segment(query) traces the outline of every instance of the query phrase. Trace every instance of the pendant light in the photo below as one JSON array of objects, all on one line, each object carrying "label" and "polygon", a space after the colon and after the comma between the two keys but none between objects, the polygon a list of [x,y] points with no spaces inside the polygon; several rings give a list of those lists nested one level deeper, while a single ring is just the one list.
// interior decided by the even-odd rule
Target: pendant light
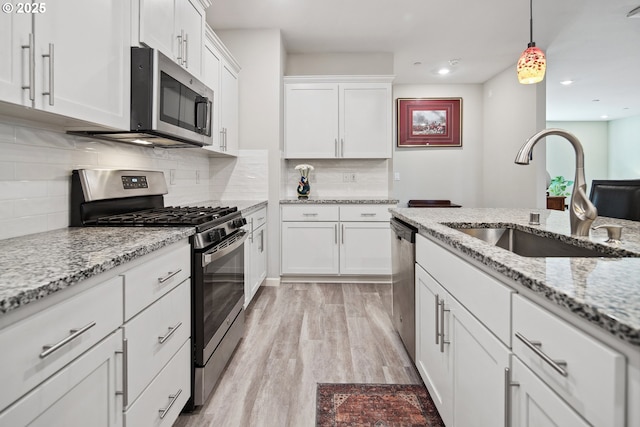
[{"label": "pendant light", "polygon": [[530,41],[527,48],[523,52],[520,57],[517,64],[517,73],[519,82],[523,84],[532,84],[540,82],[544,79],[546,68],[546,59],[543,51],[534,44],[533,39],[532,0],[530,0]]}]

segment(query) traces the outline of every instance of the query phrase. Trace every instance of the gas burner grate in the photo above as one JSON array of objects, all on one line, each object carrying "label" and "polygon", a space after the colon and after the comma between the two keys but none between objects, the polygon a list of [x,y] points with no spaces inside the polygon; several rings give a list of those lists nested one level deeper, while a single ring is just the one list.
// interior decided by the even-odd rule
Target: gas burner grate
[{"label": "gas burner grate", "polygon": [[112,215],[99,218],[95,220],[96,225],[108,225],[115,226],[119,225],[128,226],[164,226],[197,225],[224,220],[225,217],[237,211],[237,207],[174,207],[170,206],[122,214]]}]

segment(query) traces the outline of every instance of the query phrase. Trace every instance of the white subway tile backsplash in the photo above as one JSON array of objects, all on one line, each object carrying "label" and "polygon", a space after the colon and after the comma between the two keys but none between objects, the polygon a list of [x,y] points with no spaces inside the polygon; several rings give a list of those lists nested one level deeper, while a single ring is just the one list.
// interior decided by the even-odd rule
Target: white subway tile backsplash
[{"label": "white subway tile backsplash", "polygon": [[[187,204],[212,198],[211,183],[213,179],[207,154],[198,149],[152,149],[76,136],[4,122],[0,116],[0,238],[14,237],[69,226],[70,178],[73,169],[84,168],[131,168],[163,171],[168,182],[170,170],[175,170],[177,178],[174,185],[168,185],[169,194],[165,195],[165,205]],[[200,175],[200,179],[196,180],[196,170]]]},{"label": "white subway tile backsplash", "polygon": [[[389,187],[388,182],[389,170],[392,166],[391,162],[387,160],[360,159],[356,160],[344,159],[313,159],[309,160],[285,160],[286,173],[283,174],[285,193],[286,197],[297,197],[296,190],[300,176],[295,166],[299,164],[309,164],[315,167],[310,174],[311,197],[389,197]],[[356,174],[356,182],[344,182],[343,177],[345,173]]]}]

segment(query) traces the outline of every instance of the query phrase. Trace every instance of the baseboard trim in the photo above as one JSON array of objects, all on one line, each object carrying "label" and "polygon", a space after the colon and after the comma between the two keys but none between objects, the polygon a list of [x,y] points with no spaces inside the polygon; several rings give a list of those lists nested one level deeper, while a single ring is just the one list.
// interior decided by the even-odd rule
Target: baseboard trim
[{"label": "baseboard trim", "polygon": [[264,281],[261,286],[279,286],[281,282],[281,278],[280,277],[272,278],[267,277]]},{"label": "baseboard trim", "polygon": [[385,275],[350,276],[330,275],[318,275],[312,276],[284,275],[280,277],[280,283],[357,283],[380,284],[391,284],[391,275]]}]

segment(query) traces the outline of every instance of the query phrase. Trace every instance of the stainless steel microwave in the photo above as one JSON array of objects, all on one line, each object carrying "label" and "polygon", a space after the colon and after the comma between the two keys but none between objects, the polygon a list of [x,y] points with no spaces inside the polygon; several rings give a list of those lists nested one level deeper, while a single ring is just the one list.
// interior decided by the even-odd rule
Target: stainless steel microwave
[{"label": "stainless steel microwave", "polygon": [[187,71],[157,50],[144,47],[131,47],[131,58],[130,129],[119,131],[73,131],[69,133],[134,144],[170,148],[201,146],[213,145],[212,128],[213,91]]}]

